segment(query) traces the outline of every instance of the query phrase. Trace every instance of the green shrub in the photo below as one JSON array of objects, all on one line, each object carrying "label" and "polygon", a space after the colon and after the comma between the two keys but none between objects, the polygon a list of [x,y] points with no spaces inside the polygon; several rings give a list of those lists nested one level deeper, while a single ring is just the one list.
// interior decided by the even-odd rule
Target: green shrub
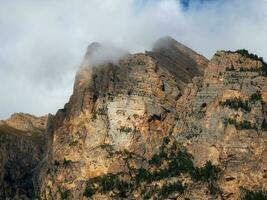
[{"label": "green shrub", "polygon": [[217,180],[218,176],[219,171],[220,173],[220,169],[213,165],[212,165],[211,161],[207,161],[205,165],[203,167],[199,168],[195,168],[192,174],[193,179],[197,181],[202,181],[207,182],[211,180]]},{"label": "green shrub", "polygon": [[256,126],[254,125],[250,122],[245,120],[246,121],[243,121],[238,124],[237,123],[237,128],[240,129],[256,129]]},{"label": "green shrub", "polygon": [[93,178],[88,181],[87,180],[86,188],[83,195],[87,197],[91,197],[92,196],[96,193],[98,192],[102,193],[106,193],[110,191],[114,191],[116,196],[121,197],[126,197],[126,192],[127,192],[129,187],[128,183],[125,182],[121,180],[120,175],[121,174],[113,174],[109,173],[102,176],[100,176]]},{"label": "green shrub", "polygon": [[253,94],[250,96],[250,100],[251,102],[255,102],[261,100],[261,94],[258,90],[257,92]]},{"label": "green shrub", "polygon": [[262,128],[261,126],[262,130],[267,131],[267,123],[265,119],[264,119],[262,123]]},{"label": "green shrub", "polygon": [[266,78],[267,74],[267,63],[264,62],[262,67],[261,70],[262,76],[265,76]]},{"label": "green shrub", "polygon": [[263,58],[259,57],[255,54],[249,53],[248,50],[244,49],[239,49],[234,52],[237,53],[241,54],[241,55],[246,57],[249,58],[257,60],[263,61]]},{"label": "green shrub", "polygon": [[248,104],[248,101],[247,100],[243,101],[239,98],[236,98],[232,99],[227,99],[226,101],[222,102],[220,102],[220,105],[229,107],[230,109],[234,109],[236,110],[241,109],[245,111],[250,112],[251,110],[251,109]]},{"label": "green shrub", "polygon": [[60,165],[59,161],[55,160],[54,163],[55,166],[59,166]]},{"label": "green shrub", "polygon": [[99,108],[96,113],[99,115],[105,115],[106,113],[106,109],[104,108]]},{"label": "green shrub", "polygon": [[253,67],[251,68],[247,68],[241,67],[239,70],[239,72],[261,72],[261,68],[257,68]]},{"label": "green shrub", "polygon": [[215,184],[212,182],[211,181],[208,185],[208,188],[211,195],[215,195],[223,193],[222,192],[220,188],[217,184]]},{"label": "green shrub", "polygon": [[[114,193],[115,197],[125,197],[137,188],[140,188],[140,185],[149,184],[155,181],[157,181],[172,177],[178,177],[182,173],[189,174],[194,180],[212,183],[218,178],[219,168],[213,166],[211,162],[207,162],[205,166],[201,168],[194,167],[192,155],[186,152],[176,141],[173,142],[167,137],[163,139],[163,143],[159,149],[159,153],[155,154],[148,162],[147,168],[139,168],[137,169],[129,168],[129,173],[108,174],[96,177],[88,180],[86,186],[83,196],[90,197],[97,193],[107,193],[111,191]],[[166,184],[161,188],[154,188],[142,193],[144,195],[142,199],[149,199],[153,195],[157,195],[159,199],[167,197],[170,193],[176,192],[183,193],[185,186],[179,182]],[[126,162],[134,156],[129,153],[127,154],[123,153],[129,157],[123,158]],[[125,181],[125,175],[127,175],[127,182]]]},{"label": "green shrub", "polygon": [[149,117],[148,122],[154,121],[157,120],[161,121],[162,119],[161,115],[152,114],[154,115],[150,116],[150,119]]},{"label": "green shrub", "polygon": [[87,185],[83,194],[83,196],[88,197],[89,198],[93,196],[95,192],[90,185],[87,184]]},{"label": "green shrub", "polygon": [[143,168],[140,168],[136,170],[135,181],[135,182],[139,184],[141,182],[151,182],[152,180],[152,174],[147,170]]},{"label": "green shrub", "polygon": [[251,191],[244,189],[243,189],[245,192],[245,194],[243,198],[241,199],[244,200],[267,200],[267,192],[265,191]]},{"label": "green shrub", "polygon": [[68,166],[73,162],[70,160],[68,160],[64,158],[63,163],[64,166]]},{"label": "green shrub", "polygon": [[132,128],[123,126],[123,127],[120,128],[119,131],[122,132],[128,133],[133,131]]},{"label": "green shrub", "polygon": [[170,183],[163,185],[161,189],[157,191],[158,195],[156,195],[160,198],[164,199],[168,197],[171,194],[175,192],[180,192],[178,193],[183,194],[186,188],[181,182],[177,181],[178,182]]},{"label": "green shrub", "polygon": [[238,130],[247,129],[257,129],[257,127],[253,124],[250,122],[246,120],[238,122],[234,119],[228,119],[228,123],[231,124],[235,125],[235,126]]},{"label": "green shrub", "polygon": [[[263,64],[261,68],[243,68],[241,67],[239,71],[242,72],[247,72],[245,71],[252,72],[261,72],[259,73],[263,76],[267,76],[267,63],[265,63],[262,57],[259,57],[255,54],[250,53],[245,49],[240,49],[234,52],[230,51],[226,51],[226,52],[231,53],[238,53],[245,57],[260,61]],[[233,71],[235,70],[231,67],[232,68],[226,68],[226,71]]]},{"label": "green shrub", "polygon": [[140,193],[143,195],[143,200],[151,199],[151,197],[159,192],[159,188],[157,187],[153,187],[151,188],[147,188]]},{"label": "green shrub", "polygon": [[134,90],[130,89],[127,91],[127,93],[129,96],[132,95],[133,91]]},{"label": "green shrub", "polygon": [[70,191],[68,190],[63,191],[63,192],[60,190],[59,190],[61,198],[62,199],[67,199],[69,197],[70,193]]},{"label": "green shrub", "polygon": [[160,151],[160,153],[155,155],[153,155],[153,157],[149,160],[149,164],[152,165],[156,166],[160,166],[165,159],[167,158],[167,154],[163,151]]},{"label": "green shrub", "polygon": [[226,67],[226,69],[224,70],[229,71],[235,71],[235,69],[232,65],[231,67]]}]

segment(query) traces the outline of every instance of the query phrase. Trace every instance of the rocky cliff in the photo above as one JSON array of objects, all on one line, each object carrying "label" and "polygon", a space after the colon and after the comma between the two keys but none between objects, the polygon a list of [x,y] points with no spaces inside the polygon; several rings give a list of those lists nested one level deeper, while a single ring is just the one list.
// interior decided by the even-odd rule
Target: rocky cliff
[{"label": "rocky cliff", "polygon": [[34,185],[37,196],[44,200],[61,199],[175,199],[185,200],[228,199],[267,199],[267,65],[263,59],[244,50],[217,52],[210,61],[192,50],[168,37],[159,40],[151,52],[132,54],[115,49],[110,50],[118,59],[108,60],[102,51],[104,47],[96,42],[90,45],[76,77],[73,93],[68,103],[53,116],[49,120],[46,131],[47,135],[45,156],[34,170]]},{"label": "rocky cliff", "polygon": [[73,95],[63,109],[59,110],[50,125],[50,143],[46,158],[40,166],[39,187],[39,194],[42,199],[194,199],[236,199],[263,196],[267,188],[266,169],[267,152],[266,145],[266,98],[267,92],[266,65],[262,59],[245,51],[230,52],[220,51],[209,61],[202,56],[170,38],[163,38],[157,42],[151,53],[128,55],[115,64],[107,63],[96,65],[90,64],[90,54],[98,45],[89,46],[85,59],[76,77]]},{"label": "rocky cliff", "polygon": [[[94,44],[89,47],[85,59],[75,81],[74,92],[64,109],[58,111],[51,126],[51,144],[47,158],[42,168],[42,173],[40,177],[40,196],[45,199],[66,197],[74,199],[80,199],[85,198],[84,193],[87,181],[94,177],[110,173],[110,174],[124,172],[128,169],[125,160],[128,154],[136,155],[138,159],[132,160],[132,165],[137,169],[147,164],[143,160],[149,159],[158,152],[164,137],[171,135],[177,118],[176,103],[182,94],[185,85],[190,82],[193,76],[203,74],[203,69],[209,61],[196,53],[197,60],[193,55],[182,57],[186,52],[181,50],[181,45],[173,40],[166,38],[167,45],[157,46],[154,57],[154,52],[128,55],[116,64],[108,63],[96,66],[90,65],[90,55],[92,50],[98,47]],[[180,73],[185,76],[180,80],[176,75]],[[180,72],[182,67],[188,67],[186,71]],[[159,51],[167,52],[162,54],[155,54]],[[169,59],[172,67],[166,64]],[[201,65],[196,61],[201,60]],[[114,152],[114,156],[109,155]],[[180,55],[181,59],[177,59]]]},{"label": "rocky cliff", "polygon": [[[195,78],[193,84],[189,84],[184,94],[177,102],[176,108],[179,113],[179,119],[176,123],[175,134],[176,139],[184,144],[186,148],[194,157],[196,165],[202,165],[207,159],[222,170],[217,183],[219,187],[218,193],[221,199],[239,199],[247,197],[246,199],[266,199],[266,193],[264,198],[249,198],[248,196],[253,194],[246,190],[258,191],[267,190],[266,167],[267,156],[266,141],[267,141],[266,122],[267,115],[266,110],[266,96],[267,90],[266,63],[260,58],[243,50],[234,52],[224,51],[217,52],[209,63],[203,78]],[[203,197],[199,198],[199,191],[194,194],[191,189],[190,199],[204,199],[215,198],[211,196]],[[258,196],[260,192],[254,194]]]},{"label": "rocky cliff", "polygon": [[0,191],[0,199],[32,199],[35,195],[33,181],[33,174],[34,170],[42,158],[44,153],[45,137],[45,133],[46,123],[47,117],[42,117],[38,118],[28,114],[16,113],[11,116],[11,118],[5,121],[0,121]]}]

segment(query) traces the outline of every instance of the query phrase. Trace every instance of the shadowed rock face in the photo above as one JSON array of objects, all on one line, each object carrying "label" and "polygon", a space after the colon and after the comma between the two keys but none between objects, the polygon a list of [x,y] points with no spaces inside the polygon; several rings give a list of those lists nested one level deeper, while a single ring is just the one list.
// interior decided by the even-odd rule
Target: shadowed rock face
[{"label": "shadowed rock face", "polygon": [[184,87],[187,83],[191,82],[193,77],[198,76],[202,76],[206,67],[207,67],[208,61],[206,58],[195,52],[189,48],[169,37],[165,37],[157,41],[154,46],[152,52],[147,52],[147,54],[156,59],[158,63],[167,69],[176,77],[176,81],[178,82],[180,87]]},{"label": "shadowed rock face", "polygon": [[46,124],[46,117],[42,117],[38,118],[28,114],[16,113],[11,116],[11,118],[5,121],[0,121],[0,191],[0,199],[26,199],[34,197],[34,187],[32,179],[34,169],[40,161],[44,153],[45,135],[44,135]]}]

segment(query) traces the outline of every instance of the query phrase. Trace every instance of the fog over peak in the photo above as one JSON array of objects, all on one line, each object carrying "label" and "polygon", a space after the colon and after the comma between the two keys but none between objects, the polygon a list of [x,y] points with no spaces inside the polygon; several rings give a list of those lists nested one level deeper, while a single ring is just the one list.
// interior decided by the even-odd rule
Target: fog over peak
[{"label": "fog over peak", "polygon": [[97,42],[92,42],[88,47],[83,61],[80,67],[95,66],[107,63],[111,63],[115,65],[118,64],[119,60],[120,60],[130,54],[129,52],[120,48],[118,48],[110,44],[101,44]]},{"label": "fog over peak", "polygon": [[102,54],[95,54],[94,62],[99,63],[104,59],[114,61],[120,58],[120,53],[112,54],[111,47],[115,47],[131,53],[150,50],[157,39],[163,36],[169,35],[178,41],[209,58],[219,49],[233,50],[244,48],[266,59],[267,53],[267,25],[267,1],[263,0],[254,1],[248,0],[217,0],[209,1],[197,0],[191,1],[186,8],[176,0],[108,0],[104,1],[94,0],[87,1],[83,0],[72,1],[68,0],[56,1],[50,0],[44,1],[26,0],[22,1],[18,0],[9,1],[5,0],[0,0],[1,4],[0,11],[0,77],[1,85],[0,90],[1,94],[0,103],[0,118],[7,118],[12,112],[26,112],[38,115],[43,115],[49,112],[55,113],[57,109],[62,107],[69,97],[72,91],[75,74],[80,65],[88,45],[94,41],[109,45]]}]

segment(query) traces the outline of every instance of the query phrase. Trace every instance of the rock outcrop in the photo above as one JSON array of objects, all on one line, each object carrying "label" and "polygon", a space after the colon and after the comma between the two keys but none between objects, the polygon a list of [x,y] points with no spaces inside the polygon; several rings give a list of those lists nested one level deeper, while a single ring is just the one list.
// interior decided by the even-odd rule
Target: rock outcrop
[{"label": "rock outcrop", "polygon": [[[187,53],[179,49],[179,44],[173,40],[173,44],[168,38],[168,46],[163,47],[167,54],[156,54],[152,53],[128,55],[119,61],[117,65],[109,63],[96,66],[90,66],[90,56],[92,49],[99,48],[95,45],[91,45],[80,70],[77,75],[74,88],[74,92],[64,109],[58,111],[51,125],[51,131],[52,139],[47,158],[44,163],[40,180],[40,195],[43,199],[60,198],[66,194],[71,199],[83,199],[87,180],[94,177],[108,173],[116,173],[126,170],[125,162],[122,152],[126,151],[148,160],[158,152],[164,137],[171,135],[174,126],[177,119],[176,102],[182,94],[183,88],[193,77],[203,73],[203,69],[207,63],[207,59],[198,55],[194,55],[202,62],[196,62],[193,52],[183,60],[177,60],[177,53],[181,53],[181,57]],[[180,80],[176,75],[185,66],[189,66],[192,70],[184,73],[189,75]],[[110,158],[107,147],[111,147],[116,152],[121,152]],[[145,164],[139,160],[133,165],[137,168]],[[170,68],[165,60],[175,64]],[[186,61],[190,61],[187,65]]]},{"label": "rock outcrop", "polygon": [[266,65],[263,60],[245,51],[229,52],[223,51],[217,52],[210,62],[200,55],[172,39],[168,37],[158,41],[153,51],[142,54],[127,55],[116,64],[106,63],[96,66],[90,64],[90,55],[100,44],[90,46],[81,68],[76,77],[73,95],[63,109],[59,110],[50,126],[51,143],[48,148],[47,156],[41,166],[39,181],[39,194],[42,199],[160,199],[239,199],[246,195],[255,195],[247,191],[259,191],[266,190],[266,120]]},{"label": "rock outcrop", "polygon": [[[189,84],[184,94],[177,102],[177,110],[179,114],[179,119],[174,130],[176,139],[184,144],[186,148],[193,156],[197,165],[202,165],[207,159],[222,169],[218,183],[222,199],[240,199],[244,193],[244,187],[246,190],[259,191],[267,189],[266,169],[267,133],[266,125],[267,111],[266,100],[263,98],[267,91],[266,63],[254,56],[242,51],[232,52],[220,51],[215,54],[205,71],[204,77],[194,79],[193,84]],[[200,199],[199,197],[190,194],[190,199]],[[213,196],[208,196],[200,198],[202,199],[209,199]]]},{"label": "rock outcrop", "polygon": [[31,115],[27,114],[20,113],[16,113],[11,116],[11,118],[5,121],[0,121],[0,191],[0,199],[32,199],[35,195],[33,181],[32,181],[34,170],[41,160],[44,153],[45,147],[45,132],[47,117],[35,117]]},{"label": "rock outcrop", "polygon": [[[34,185],[37,196],[41,199],[73,199],[77,200],[94,199],[177,199],[182,200],[231,199],[267,199],[267,65],[262,59],[244,50],[232,51],[218,51],[210,61],[169,37],[158,40],[151,52],[132,54],[116,49],[103,50],[103,45],[96,43],[90,45],[76,77],[73,92],[68,103],[53,116],[49,117],[46,130],[45,155],[38,158],[30,168],[34,170]],[[37,128],[29,123],[13,124],[9,119],[9,125],[24,130]],[[108,51],[116,55],[116,59],[108,57]],[[27,138],[36,135],[31,133]]]}]

